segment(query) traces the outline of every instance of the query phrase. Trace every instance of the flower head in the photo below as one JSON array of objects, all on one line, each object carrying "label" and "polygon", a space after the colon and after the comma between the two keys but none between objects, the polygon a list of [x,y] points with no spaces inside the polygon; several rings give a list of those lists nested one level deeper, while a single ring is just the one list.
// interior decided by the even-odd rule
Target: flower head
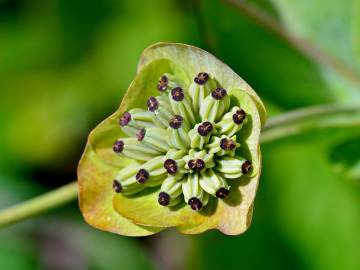
[{"label": "flower head", "polygon": [[148,235],[169,227],[175,227],[183,233],[199,233],[209,229],[216,228],[227,234],[238,234],[246,230],[251,220],[252,208],[261,168],[259,145],[259,134],[265,119],[265,110],[260,100],[254,91],[228,67],[211,55],[199,49],[185,45],[160,43],[149,48],[143,54],[137,75],[124,98],[118,111],[103,122],[90,134],[89,141],[79,167],[80,205],[86,221],[95,227],[125,235]]}]

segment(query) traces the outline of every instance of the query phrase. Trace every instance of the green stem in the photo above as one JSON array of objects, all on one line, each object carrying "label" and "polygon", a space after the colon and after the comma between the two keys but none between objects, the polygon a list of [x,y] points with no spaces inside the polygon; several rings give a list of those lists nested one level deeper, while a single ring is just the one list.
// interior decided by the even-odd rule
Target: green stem
[{"label": "green stem", "polygon": [[314,131],[332,128],[351,128],[360,127],[360,106],[351,106],[320,105],[297,110],[281,114],[281,115],[270,118],[263,129],[261,136],[261,143],[263,144],[271,142],[310,131],[314,132]]},{"label": "green stem", "polygon": [[[343,107],[331,105],[323,105],[292,111],[270,118],[262,131],[261,142],[263,144],[271,142],[291,136],[299,134],[312,130],[319,130],[328,128],[355,127],[360,127],[360,110],[359,106],[355,107]],[[0,228],[40,214],[70,202],[76,199],[78,194],[77,182],[73,182],[57,189],[37,197],[0,211]]]},{"label": "green stem", "polygon": [[76,181],[59,188],[29,200],[10,207],[0,211],[0,228],[20,221],[43,213],[49,210],[66,204],[76,199],[78,193],[78,189]]}]

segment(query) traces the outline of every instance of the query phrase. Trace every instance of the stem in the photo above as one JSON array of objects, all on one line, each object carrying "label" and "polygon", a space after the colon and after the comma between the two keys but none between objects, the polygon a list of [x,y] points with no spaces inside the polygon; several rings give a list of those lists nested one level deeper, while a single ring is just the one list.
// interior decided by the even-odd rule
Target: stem
[{"label": "stem", "polygon": [[[329,105],[321,105],[289,112],[270,118],[262,131],[261,142],[263,144],[271,142],[291,136],[300,134],[308,131],[319,130],[329,128],[360,127],[360,107],[348,107]],[[76,181],[74,182],[19,204],[0,211],[0,228],[40,214],[70,202],[77,198],[78,190]]]},{"label": "stem", "polygon": [[288,137],[311,131],[321,130],[331,128],[345,128],[360,127],[360,107],[356,106],[350,107],[330,105],[320,105],[289,112],[270,118],[262,131],[261,138],[261,142],[262,144],[271,142]]},{"label": "stem", "polygon": [[78,189],[76,181],[34,198],[29,200],[10,207],[0,211],[0,228],[29,218],[33,216],[41,214],[49,210],[66,204],[76,199],[78,193]]}]

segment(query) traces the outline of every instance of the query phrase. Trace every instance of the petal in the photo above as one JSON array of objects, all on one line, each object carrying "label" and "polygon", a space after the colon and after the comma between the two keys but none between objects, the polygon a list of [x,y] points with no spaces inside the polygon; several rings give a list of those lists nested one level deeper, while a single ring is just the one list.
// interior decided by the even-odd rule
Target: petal
[{"label": "petal", "polygon": [[113,205],[119,214],[131,220],[137,224],[159,227],[191,226],[197,226],[205,222],[214,210],[209,207],[200,212],[196,212],[183,202],[180,204],[172,208],[159,205],[158,200],[158,195],[160,191],[158,188],[149,189],[146,190],[131,197],[126,197],[120,194],[114,195]]},{"label": "petal", "polygon": [[143,236],[153,234],[162,230],[161,228],[157,228],[145,226],[140,226],[121,216],[113,209],[112,202],[113,193],[112,184],[112,180],[116,171],[113,167],[106,164],[97,156],[89,144],[88,144],[79,165],[78,171],[79,195],[79,204],[85,220],[90,225],[99,229],[123,235],[132,236]]}]

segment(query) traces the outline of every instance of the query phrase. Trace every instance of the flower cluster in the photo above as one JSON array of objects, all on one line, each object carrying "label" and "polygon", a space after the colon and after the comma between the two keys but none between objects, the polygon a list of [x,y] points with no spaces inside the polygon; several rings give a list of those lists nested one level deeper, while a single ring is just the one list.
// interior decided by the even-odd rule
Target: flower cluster
[{"label": "flower cluster", "polygon": [[201,72],[196,75],[188,88],[176,75],[165,74],[160,77],[157,86],[160,95],[149,97],[146,103],[148,110],[134,108],[124,113],[119,120],[119,125],[127,137],[117,139],[113,145],[113,153],[140,161],[130,168],[126,167],[119,171],[113,183],[114,192],[126,195],[133,195],[148,187],[160,186],[158,196],[158,203],[163,206],[172,207],[184,200],[193,210],[198,211],[207,205],[210,196],[225,199],[231,191],[232,182],[251,171],[251,162],[245,158],[238,155],[237,150],[241,145],[237,141],[237,133],[247,122],[246,112],[238,106],[230,106],[230,98],[226,90],[217,82],[216,78],[205,72]]},{"label": "flower cluster", "polygon": [[265,121],[265,109],[260,99],[252,88],[225,64],[212,55],[198,48],[184,44],[158,43],[146,49],[140,59],[137,74],[125,94],[118,110],[99,124],[90,134],[78,168],[79,198],[79,205],[85,219],[90,225],[100,229],[128,236],[141,236],[153,234],[170,227],[174,227],[182,233],[195,234],[211,229],[217,229],[226,234],[236,235],[245,231],[251,223],[254,200],[258,186],[261,169],[261,157],[259,142],[261,128]]}]

